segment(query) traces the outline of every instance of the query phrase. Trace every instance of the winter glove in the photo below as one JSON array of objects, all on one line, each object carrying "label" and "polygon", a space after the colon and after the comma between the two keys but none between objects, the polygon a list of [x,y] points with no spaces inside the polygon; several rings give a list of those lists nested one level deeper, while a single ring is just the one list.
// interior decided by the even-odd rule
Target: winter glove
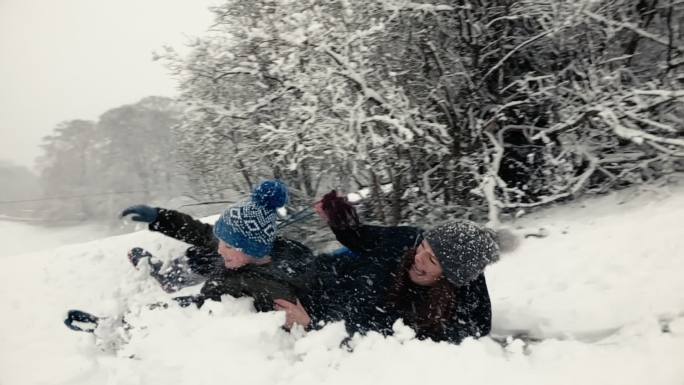
[{"label": "winter glove", "polygon": [[349,202],[345,196],[338,196],[336,191],[333,190],[324,196],[316,205],[316,210],[323,219],[327,221],[332,228],[345,229],[356,229],[359,225],[359,219],[355,209]]},{"label": "winter glove", "polygon": [[156,208],[145,205],[135,205],[125,209],[121,214],[121,217],[132,214],[131,220],[139,222],[151,223],[156,221],[158,214],[158,209]]}]

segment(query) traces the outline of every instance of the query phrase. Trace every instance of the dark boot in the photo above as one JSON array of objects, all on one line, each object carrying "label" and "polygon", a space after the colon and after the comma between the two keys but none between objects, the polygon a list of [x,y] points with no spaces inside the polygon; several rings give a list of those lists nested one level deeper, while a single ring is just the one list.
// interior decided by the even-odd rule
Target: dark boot
[{"label": "dark boot", "polygon": [[128,258],[136,268],[142,259],[146,258],[150,268],[149,272],[152,277],[159,282],[163,290],[170,293],[177,291],[182,288],[200,283],[205,279],[192,272],[189,266],[183,262],[182,258],[177,258],[171,261],[166,268],[162,271],[164,263],[156,258],[149,252],[139,247],[135,247],[129,251]]},{"label": "dark boot", "polygon": [[148,261],[151,267],[157,272],[162,265],[162,263],[158,261],[154,262],[152,260],[152,254],[145,250],[139,247],[135,247],[128,252],[128,257],[129,261],[133,264],[133,266],[137,267],[141,259],[147,257],[149,258]]},{"label": "dark boot", "polygon": [[78,310],[69,310],[66,318],[63,323],[69,328],[75,331],[81,331],[86,332],[93,333],[98,325],[99,318],[91,314]]}]

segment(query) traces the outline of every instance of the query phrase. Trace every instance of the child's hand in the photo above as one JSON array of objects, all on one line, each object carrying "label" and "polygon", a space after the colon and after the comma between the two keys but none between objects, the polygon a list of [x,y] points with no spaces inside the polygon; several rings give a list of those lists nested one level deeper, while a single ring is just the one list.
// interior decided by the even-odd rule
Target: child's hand
[{"label": "child's hand", "polygon": [[299,300],[297,300],[296,304],[288,301],[284,299],[274,299],[274,306],[275,310],[280,311],[285,311],[286,317],[285,328],[290,329],[292,328],[294,324],[298,324],[306,328],[311,323],[311,319]]}]

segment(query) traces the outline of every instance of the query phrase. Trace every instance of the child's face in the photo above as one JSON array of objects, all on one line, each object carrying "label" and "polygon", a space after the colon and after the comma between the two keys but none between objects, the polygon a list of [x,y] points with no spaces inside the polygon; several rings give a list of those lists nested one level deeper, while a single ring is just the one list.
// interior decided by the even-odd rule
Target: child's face
[{"label": "child's face", "polygon": [[223,258],[225,267],[229,269],[237,269],[248,264],[252,262],[252,258],[240,250],[241,249],[234,248],[222,241],[219,241],[218,252]]}]

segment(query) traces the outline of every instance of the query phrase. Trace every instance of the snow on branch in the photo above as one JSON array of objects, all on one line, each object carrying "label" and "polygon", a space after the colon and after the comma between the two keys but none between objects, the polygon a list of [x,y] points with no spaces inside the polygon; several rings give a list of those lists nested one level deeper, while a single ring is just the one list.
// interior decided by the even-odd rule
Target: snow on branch
[{"label": "snow on branch", "polygon": [[594,107],[587,108],[574,119],[569,121],[565,123],[560,123],[553,126],[546,130],[540,132],[536,134],[532,137],[532,140],[537,140],[547,138],[548,135],[552,133],[572,128],[577,126],[583,122],[586,119],[600,112]]},{"label": "snow on branch", "polygon": [[380,104],[385,104],[384,98],[374,90],[368,87],[366,82],[362,76],[356,72],[351,70],[353,67],[343,56],[335,52],[329,47],[324,47],[323,51],[336,61],[339,65],[343,67],[344,71],[337,71],[336,73],[347,78],[355,83],[363,92],[366,97],[375,101]]},{"label": "snow on branch", "polygon": [[[500,224],[499,215],[499,211],[503,204],[497,199],[496,188],[500,180],[497,176],[499,171],[504,152],[503,144],[499,142],[489,130],[485,130],[484,133],[490,141],[494,147],[494,153],[489,163],[487,171],[481,183],[480,188],[487,202],[488,208],[488,215],[489,219],[488,226],[494,228],[498,228]],[[505,184],[501,187],[505,188]]]},{"label": "snow on branch", "polygon": [[193,101],[191,110],[209,110],[215,113],[221,117],[224,117],[241,120],[245,120],[250,119],[251,114],[256,112],[263,108],[268,107],[271,103],[297,88],[293,87],[288,87],[279,92],[261,98],[256,101],[256,103],[245,109],[239,109],[232,107],[229,109],[222,105],[204,100],[199,100]]},{"label": "snow on branch", "polygon": [[605,108],[599,112],[599,115],[603,120],[612,130],[619,137],[630,140],[638,144],[642,144],[645,140],[653,142],[672,145],[684,148],[684,139],[666,138],[651,134],[638,129],[629,128],[620,123],[619,117],[611,109]]},{"label": "snow on branch", "polygon": [[[656,35],[645,30],[632,23],[621,21],[612,20],[587,10],[584,10],[583,13],[592,19],[606,24],[618,29],[626,29],[631,31],[642,37],[650,40],[670,48],[671,43],[669,39]],[[684,51],[684,47],[677,46],[673,47],[679,51]]]},{"label": "snow on branch", "polygon": [[[627,117],[645,124],[670,132],[675,132],[676,130],[668,125],[637,115],[637,114],[649,111],[665,103],[683,98],[684,96],[684,91],[680,90],[641,90],[637,89],[624,96],[623,99],[629,99],[637,95],[642,96],[655,96],[662,97],[651,104],[637,108],[633,111],[627,111],[615,117],[619,120]],[[537,140],[547,138],[549,134],[570,129],[579,125],[587,119],[597,115],[606,110],[606,105],[599,104],[585,107],[583,111],[576,116],[575,118],[564,123],[559,123],[545,130],[539,132],[532,137],[532,140]],[[625,133],[618,130],[618,132]]]},{"label": "snow on branch", "polygon": [[589,160],[589,164],[584,172],[572,180],[571,183],[563,192],[552,195],[542,196],[535,202],[529,203],[506,203],[496,202],[502,208],[530,208],[545,205],[576,194],[585,186],[589,179],[597,170],[601,162],[599,159],[585,151],[584,156]]},{"label": "snow on branch", "polygon": [[637,89],[632,92],[637,95],[656,96],[660,96],[670,99],[668,100],[679,98],[684,98],[684,90],[641,90]]},{"label": "snow on branch", "polygon": [[513,54],[528,45],[555,31],[553,30],[547,30],[528,39],[517,46],[510,51],[497,63],[491,68],[485,74],[480,81],[480,87],[484,82],[489,76],[506,62]]},{"label": "snow on branch", "polygon": [[399,120],[386,115],[375,115],[364,118],[361,123],[372,122],[379,122],[395,127],[400,135],[410,141],[414,139],[414,133],[409,129]]},{"label": "snow on branch", "polygon": [[631,112],[625,112],[624,115],[630,118],[641,123],[652,126],[659,129],[672,133],[676,133],[678,131],[669,125],[663,123],[657,122],[647,118],[641,117]]},{"label": "snow on branch", "polygon": [[655,149],[669,155],[677,157],[684,157],[684,152],[682,152],[674,151],[653,141],[647,140],[646,143]]},{"label": "snow on branch", "polygon": [[243,68],[234,68],[234,69],[222,73],[212,78],[213,81],[216,82],[227,76],[234,75],[242,74],[247,75],[255,75],[258,73],[258,69]]},{"label": "snow on branch", "polygon": [[387,0],[382,3],[386,11],[412,11],[435,12],[450,12],[459,9],[471,9],[472,7],[468,4],[464,6],[456,6],[444,4],[431,4],[414,2],[404,1],[395,1]]}]

